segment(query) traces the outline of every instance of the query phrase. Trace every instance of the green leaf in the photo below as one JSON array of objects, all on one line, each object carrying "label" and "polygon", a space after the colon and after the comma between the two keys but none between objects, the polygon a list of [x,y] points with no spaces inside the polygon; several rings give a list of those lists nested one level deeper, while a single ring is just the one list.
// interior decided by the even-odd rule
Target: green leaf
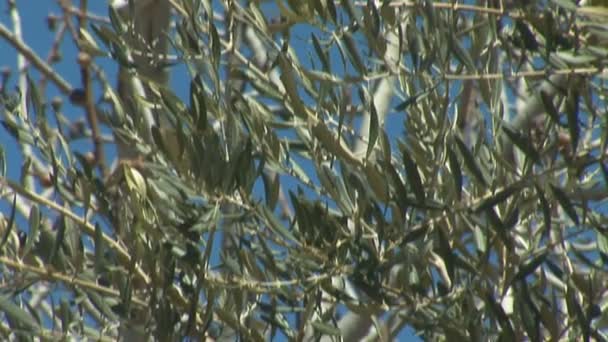
[{"label": "green leaf", "polygon": [[356,48],[360,45],[356,43],[350,32],[345,32],[342,39],[344,42],[346,47],[347,55],[353,66],[361,75],[365,75],[367,72],[366,68],[359,53],[358,48]]},{"label": "green leaf", "polygon": [[475,225],[474,228],[473,232],[475,244],[479,253],[483,254],[486,253],[487,249],[487,237],[480,225]]},{"label": "green leaf", "polygon": [[462,196],[462,191],[463,179],[461,169],[456,155],[450,146],[446,146],[446,150],[448,158],[448,161],[457,196],[457,199],[460,200]]},{"label": "green leaf", "polygon": [[340,207],[345,213],[349,213],[353,211],[354,206],[347,192],[343,179],[336,174],[329,166],[323,163],[319,166],[317,166],[317,173],[320,181],[323,186],[327,191],[335,200]]},{"label": "green leaf", "polygon": [[114,42],[118,41],[118,37],[115,33],[105,25],[100,26],[93,24],[91,24],[91,28],[93,32],[102,42],[106,47],[110,47],[112,42]]},{"label": "green leaf", "polygon": [[554,122],[555,124],[560,125],[559,113],[558,112],[551,97],[545,91],[541,91],[540,94],[541,100],[543,103],[546,112],[549,116]]},{"label": "green leaf", "polygon": [[328,12],[329,10],[330,18],[335,25],[337,22],[337,11],[335,5],[333,1],[326,1]]},{"label": "green leaf", "polygon": [[331,65],[329,62],[327,53],[323,50],[318,39],[314,33],[311,33],[311,36],[314,49],[322,64],[324,72],[331,73]]},{"label": "green leaf", "polygon": [[403,111],[408,107],[414,104],[418,101],[419,97],[419,94],[414,94],[406,99],[406,100],[402,102],[393,109],[396,111]]},{"label": "green leaf", "polygon": [[542,190],[539,186],[535,184],[536,192],[540,202],[541,208],[543,215],[544,226],[543,235],[544,237],[548,238],[551,230],[551,212],[549,204],[546,199]]},{"label": "green leaf", "polygon": [[579,94],[577,89],[571,89],[566,100],[566,109],[568,129],[570,136],[570,141],[573,153],[575,152],[577,147],[580,133],[580,129],[578,120],[579,112]]},{"label": "green leaf", "polygon": [[418,202],[423,203],[425,202],[425,191],[421,179],[417,165],[414,161],[410,156],[408,151],[405,148],[402,152],[402,157],[409,185],[410,185]]},{"label": "green leaf", "polygon": [[7,166],[6,159],[6,154],[3,146],[0,145],[0,177],[5,177],[6,175],[7,168],[5,167]]},{"label": "green leaf", "polygon": [[380,150],[382,154],[382,159],[385,161],[391,161],[392,157],[391,145],[389,137],[386,132],[386,130],[382,129],[381,131],[380,129],[379,144]]},{"label": "green leaf", "polygon": [[423,90],[418,92],[415,94],[411,95],[404,101],[397,105],[394,109],[396,111],[404,111],[410,106],[419,102],[426,98],[439,86],[440,82],[434,82],[433,84],[427,87]]},{"label": "green leaf", "polygon": [[264,172],[262,177],[263,181],[265,197],[266,203],[269,208],[273,210],[276,206],[278,200],[280,188],[280,178],[278,173],[274,172],[270,173],[271,172]]},{"label": "green leaf", "polygon": [[258,210],[270,229],[277,233],[285,239],[289,241],[297,241],[297,239],[293,236],[292,232],[285,228],[284,226],[270,210],[270,209],[265,206],[259,206]]},{"label": "green leaf", "polygon": [[[374,1],[368,1],[366,5],[366,10],[363,11],[363,21],[364,25],[363,28],[366,32],[368,36],[374,37],[378,37],[380,34],[380,23],[381,25],[380,16],[378,10],[375,5]],[[370,42],[370,46],[378,42],[377,41],[373,42]]]},{"label": "green leaf", "polygon": [[527,284],[523,283],[518,287],[522,290],[517,291],[516,300],[526,333],[531,341],[540,341],[540,325],[541,319],[539,310],[531,299]]},{"label": "green leaf", "polygon": [[532,162],[536,163],[540,160],[540,156],[534,148],[532,143],[529,138],[518,132],[509,127],[505,123],[502,128],[509,138]]},{"label": "green leaf", "polygon": [[57,234],[55,234],[55,237],[48,262],[53,263],[64,241],[68,223],[66,222],[67,218],[61,218],[57,225]]},{"label": "green leaf", "polygon": [[[608,265],[608,237],[603,233],[599,231],[596,231],[596,244],[598,249],[604,266]],[[2,249],[0,245],[0,250]]]},{"label": "green leaf", "polygon": [[30,132],[16,122],[15,122],[13,117],[5,116],[5,120],[2,121],[2,124],[7,131],[17,140],[19,144],[28,145],[34,145],[35,141]]},{"label": "green leaf", "polygon": [[252,86],[264,96],[277,100],[283,100],[283,94],[278,90],[276,86],[267,80],[260,77],[255,73],[249,69],[245,69],[243,72],[243,76],[250,82]]},{"label": "green leaf", "polygon": [[487,183],[485,179],[481,170],[477,164],[475,158],[464,143],[460,138],[456,136],[455,139],[456,144],[464,160],[465,166],[468,170],[480,184],[482,186],[487,186]]},{"label": "green leaf", "polygon": [[401,178],[390,161],[385,161],[382,166],[387,173],[388,173],[389,179],[394,187],[396,191],[396,201],[401,209],[404,210],[407,208],[409,202],[407,194],[408,194],[407,190],[401,179]]},{"label": "green leaf", "polygon": [[512,324],[509,318],[499,303],[497,303],[492,294],[488,293],[486,296],[485,301],[488,305],[488,307],[494,317],[493,317],[498,323],[503,333],[506,337],[505,341],[512,341],[516,340],[515,335]]},{"label": "green leaf", "polygon": [[312,322],[312,325],[315,330],[325,335],[336,336],[341,336],[341,334],[340,329],[332,325],[324,323],[324,322],[316,320]]},{"label": "green leaf", "polygon": [[23,326],[30,330],[30,332],[34,333],[40,331],[40,326],[38,322],[30,315],[24,310],[17,305],[12,302],[7,296],[0,296],[0,312],[2,312],[6,315],[13,321],[21,326]]},{"label": "green leaf", "polygon": [[570,66],[575,66],[586,67],[597,60],[597,56],[581,54],[575,53],[568,51],[559,51],[554,53],[555,55]]},{"label": "green leaf", "polygon": [[278,58],[280,67],[282,71],[280,78],[285,89],[286,94],[289,100],[292,100],[288,103],[292,106],[295,117],[296,116],[307,120],[307,112],[306,107],[303,102],[299,94],[298,94],[296,78],[294,74],[293,66],[290,63],[285,56],[281,55]]},{"label": "green leaf", "polygon": [[167,88],[162,87],[158,90],[160,90],[161,96],[163,103],[166,107],[173,115],[178,116],[186,111],[186,107],[179,97],[175,95],[173,91]]},{"label": "green leaf", "polygon": [[209,30],[211,34],[212,61],[213,64],[216,71],[219,67],[221,59],[221,44],[219,36],[215,26],[212,20],[209,20]]},{"label": "green leaf", "polygon": [[504,223],[497,214],[493,208],[489,208],[485,210],[486,217],[490,224],[496,231],[501,241],[509,248],[511,248],[513,243],[510,235],[507,230],[507,228]]},{"label": "green leaf", "polygon": [[577,298],[578,291],[574,287],[569,285],[566,291],[566,301],[568,312],[570,317],[575,319],[578,324],[578,328],[580,328],[583,334],[581,341],[589,341],[589,327],[588,320]]},{"label": "green leaf", "polygon": [[481,202],[477,208],[475,208],[475,212],[479,212],[491,208],[500,203],[501,203],[510,197],[514,193],[520,189],[520,184],[513,184],[505,188],[498,192]]},{"label": "green leaf", "polygon": [[29,97],[33,109],[36,115],[37,123],[45,123],[46,121],[45,110],[40,92],[39,91],[38,87],[32,78],[27,74],[28,89]]},{"label": "green leaf", "polygon": [[6,230],[4,234],[0,243],[0,251],[4,251],[4,246],[8,240],[10,236],[10,234],[14,227],[16,213],[17,207],[16,209],[17,199],[17,195],[15,192],[11,208],[11,210],[8,222],[6,226]]},{"label": "green leaf", "polygon": [[512,284],[518,281],[525,281],[526,277],[534,272],[539,266],[543,264],[547,257],[548,253],[546,250],[544,252],[530,260],[520,265],[517,272],[511,282]]},{"label": "green leaf", "polygon": [[369,158],[375,146],[378,137],[379,125],[378,114],[373,100],[370,100],[370,122],[368,138],[368,142],[366,154],[366,158]]},{"label": "green leaf", "polygon": [[418,240],[421,238],[425,237],[430,228],[428,225],[425,225],[412,229],[406,233],[404,238],[403,239],[402,244],[407,244]]},{"label": "green leaf", "polygon": [[23,256],[27,255],[38,239],[39,234],[40,230],[41,218],[39,210],[37,205],[33,205],[30,211],[28,223],[29,223],[29,229],[28,236],[23,252]]},{"label": "green leaf", "polygon": [[451,38],[450,43],[452,50],[456,55],[456,56],[460,61],[462,63],[466,66],[470,73],[475,73],[477,72],[474,61],[468,51],[462,45],[457,37],[456,38],[455,32],[451,32],[450,37]]},{"label": "green leaf", "polygon": [[69,329],[70,324],[73,320],[74,319],[67,299],[63,298],[60,299],[59,310],[58,315],[61,320],[62,324],[62,331],[63,333],[67,333]]},{"label": "green leaf", "polygon": [[96,308],[108,319],[112,321],[118,321],[119,317],[114,313],[109,304],[114,299],[105,297],[93,291],[85,292],[87,297]]},{"label": "green leaf", "polygon": [[190,111],[193,116],[195,121],[195,125],[198,130],[202,132],[207,128],[207,114],[206,97],[204,91],[204,89],[201,78],[198,74],[190,83]]},{"label": "green leaf", "polygon": [[94,247],[94,261],[95,271],[97,274],[101,273],[105,265],[104,259],[105,247],[104,249],[103,232],[101,227],[99,224],[95,224]]},{"label": "green leaf", "polygon": [[116,7],[114,6],[108,6],[108,14],[112,27],[115,31],[117,34],[122,35],[126,33],[127,28],[123,20],[121,15],[118,12]]},{"label": "green leaf", "polygon": [[555,197],[558,201],[566,213],[577,226],[579,224],[579,220],[575,209],[568,197],[562,190],[555,186],[550,185],[552,191]]}]

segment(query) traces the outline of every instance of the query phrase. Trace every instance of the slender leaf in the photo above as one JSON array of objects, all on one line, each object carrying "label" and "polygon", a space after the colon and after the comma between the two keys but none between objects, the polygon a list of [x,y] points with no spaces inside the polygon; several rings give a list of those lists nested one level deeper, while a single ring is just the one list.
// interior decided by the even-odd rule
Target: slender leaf
[{"label": "slender leaf", "polygon": [[4,296],[0,296],[0,312],[4,313],[14,322],[30,330],[30,333],[37,334],[40,329],[39,323],[30,315],[24,310],[17,305],[12,302],[8,297]]},{"label": "slender leaf", "polygon": [[538,152],[537,152],[529,138],[515,131],[506,125],[503,125],[502,127],[504,131],[510,139],[531,161],[535,163],[540,160],[540,156]]},{"label": "slender leaf", "polygon": [[579,138],[580,133],[579,120],[579,93],[577,89],[574,89],[569,92],[568,97],[566,101],[566,109],[568,129],[570,136],[570,141],[573,153],[577,149]]},{"label": "slender leaf", "polygon": [[23,250],[23,255],[27,255],[30,251],[38,239],[39,234],[40,230],[41,220],[41,215],[37,205],[31,207],[28,223],[29,223],[28,239],[27,237],[26,243]]},{"label": "slender leaf", "polygon": [[513,184],[498,192],[486,199],[477,206],[474,211],[478,212],[483,211],[489,208],[491,208],[498,204],[503,202],[520,189],[519,184]]},{"label": "slender leaf", "polygon": [[559,125],[560,125],[559,113],[558,112],[554,104],[553,100],[550,96],[546,91],[540,91],[540,96],[546,112],[553,121],[555,123]]},{"label": "slender leaf", "polygon": [[15,224],[15,217],[17,209],[16,206],[17,202],[17,195],[15,194],[14,193],[13,200],[11,207],[11,211],[9,217],[9,219],[5,227],[5,231],[3,235],[2,239],[0,243],[0,251],[3,251],[5,245],[8,240],[13,229]]},{"label": "slender leaf", "polygon": [[457,157],[453,150],[448,146],[446,148],[448,159],[448,161],[454,185],[456,191],[457,199],[460,200],[462,196],[463,177]]},{"label": "slender leaf", "polygon": [[458,148],[464,160],[464,164],[469,171],[479,183],[483,186],[487,186],[487,183],[484,177],[482,172],[477,163],[474,156],[471,153],[463,141],[459,138],[455,136],[455,141]]},{"label": "slender leaf", "polygon": [[406,173],[407,178],[416,198],[420,203],[424,203],[426,197],[425,192],[419,172],[418,167],[410,156],[408,152],[404,149],[402,152],[402,156]]},{"label": "slender leaf", "polygon": [[577,226],[579,223],[579,219],[575,209],[572,203],[566,194],[559,188],[555,186],[550,185],[552,191],[555,197],[558,201],[566,213]]},{"label": "slender leaf", "polygon": [[331,325],[317,320],[312,322],[312,325],[315,330],[321,333],[326,335],[337,336],[341,336],[341,334],[340,329],[332,325]]},{"label": "slender leaf", "polygon": [[375,146],[378,137],[379,125],[378,115],[373,99],[370,103],[370,123],[368,135],[368,141],[366,154],[366,158],[369,158]]}]

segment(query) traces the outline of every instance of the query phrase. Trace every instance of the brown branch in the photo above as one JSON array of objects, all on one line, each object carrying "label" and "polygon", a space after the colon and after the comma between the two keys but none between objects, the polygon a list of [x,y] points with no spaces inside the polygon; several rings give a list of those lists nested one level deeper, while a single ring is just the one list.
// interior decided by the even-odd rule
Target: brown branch
[{"label": "brown branch", "polygon": [[[66,27],[65,23],[61,23],[59,28],[58,28],[54,38],[53,43],[46,58],[47,64],[51,65],[59,61],[60,55],[60,46],[63,40],[66,31]],[[39,85],[42,93],[45,93],[46,89],[47,78],[43,75],[39,81]]]},{"label": "brown branch", "polygon": [[[100,171],[101,177],[105,178],[107,171],[105,164],[105,155],[103,145],[103,140],[100,133],[98,117],[93,99],[93,89],[90,66],[91,62],[91,56],[82,50],[81,46],[79,45],[80,52],[78,55],[78,62],[80,66],[81,77],[84,90],[84,105],[92,135],[92,139],[94,147],[95,160]],[[82,35],[86,27],[86,16],[82,15],[78,15],[79,27],[79,38],[83,39]],[[87,0],[81,0],[80,5],[80,13],[87,13]]]},{"label": "brown branch", "polygon": [[101,177],[105,179],[107,171],[105,163],[105,155],[102,137],[99,126],[99,121],[95,106],[93,99],[92,82],[90,68],[91,59],[90,55],[85,52],[80,52],[78,56],[78,62],[81,67],[81,76],[84,89],[84,102],[85,110],[91,131],[91,137],[93,142],[95,161],[101,173]]}]

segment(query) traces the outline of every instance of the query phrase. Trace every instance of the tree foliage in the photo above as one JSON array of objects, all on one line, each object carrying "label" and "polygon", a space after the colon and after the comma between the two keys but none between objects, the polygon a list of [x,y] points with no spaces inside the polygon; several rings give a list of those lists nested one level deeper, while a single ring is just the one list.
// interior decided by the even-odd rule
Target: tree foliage
[{"label": "tree foliage", "polygon": [[[3,132],[13,139],[1,146],[3,211],[0,226],[0,334],[7,338],[62,338],[179,340],[183,338],[262,340],[267,339],[322,340],[394,339],[408,327],[427,340],[606,340],[608,239],[606,202],[608,181],[605,67],[608,55],[608,9],[603,2],[545,1],[493,1],[470,3],[419,1],[250,1],[172,0],[172,28],[158,37],[170,46],[166,54],[138,35],[132,14],[137,0],[120,10],[110,6],[107,17],[91,13],[83,0],[78,9],[60,0],[61,15],[48,18],[58,40],[78,47],[72,67],[80,77],[70,79],[58,71],[59,49],[46,61],[21,38],[18,17],[28,17],[12,4],[9,10],[14,29],[0,24],[0,36],[12,47],[20,68],[15,72],[17,91],[5,72],[1,96]],[[121,67],[121,79],[133,85],[127,97],[113,83],[116,65]],[[179,80],[180,86],[171,86],[161,72]]]}]

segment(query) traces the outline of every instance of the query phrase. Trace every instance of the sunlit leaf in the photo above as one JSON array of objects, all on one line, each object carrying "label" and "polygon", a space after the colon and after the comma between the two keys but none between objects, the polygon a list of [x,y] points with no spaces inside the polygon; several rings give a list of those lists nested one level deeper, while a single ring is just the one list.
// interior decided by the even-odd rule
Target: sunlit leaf
[{"label": "sunlit leaf", "polygon": [[22,326],[25,328],[29,329],[32,334],[37,334],[40,328],[39,323],[30,315],[24,310],[17,305],[12,302],[8,297],[4,296],[0,296],[0,311],[6,314],[17,326],[17,327]]},{"label": "sunlit leaf", "polygon": [[323,334],[335,336],[341,336],[341,334],[340,330],[336,327],[317,320],[318,321],[313,321],[312,324],[313,328]]}]

